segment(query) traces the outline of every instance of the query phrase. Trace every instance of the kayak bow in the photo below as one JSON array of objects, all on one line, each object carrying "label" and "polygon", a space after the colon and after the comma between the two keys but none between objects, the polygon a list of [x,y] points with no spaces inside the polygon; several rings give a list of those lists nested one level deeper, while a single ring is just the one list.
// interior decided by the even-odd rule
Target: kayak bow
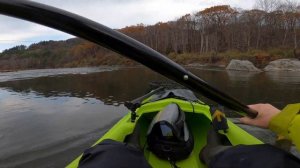
[{"label": "kayak bow", "polygon": [[[149,97],[145,97],[140,106],[135,112],[139,116],[136,122],[131,122],[131,114],[129,113],[125,116],[117,123],[103,136],[92,146],[94,146],[102,142],[103,140],[110,139],[120,142],[126,142],[126,137],[130,135],[134,132],[134,128],[138,125],[140,127],[139,142],[142,146],[147,145],[143,148],[144,155],[149,164],[153,167],[166,168],[170,168],[170,164],[168,160],[160,159],[148,149],[146,136],[148,127],[149,127],[151,121],[157,112],[162,110],[168,105],[175,102],[182,110],[185,114],[187,124],[193,136],[194,144],[193,149],[189,157],[183,160],[176,162],[176,166],[184,168],[202,168],[206,167],[199,159],[199,153],[206,143],[207,132],[211,127],[211,122],[212,120],[210,112],[210,107],[199,100],[196,97],[190,90],[182,89],[177,89],[175,90],[162,90],[154,94]],[[224,134],[233,146],[241,144],[249,145],[252,144],[261,144],[262,142],[228,120],[228,129],[226,134]],[[77,168],[81,155],[67,166],[67,168]]]}]

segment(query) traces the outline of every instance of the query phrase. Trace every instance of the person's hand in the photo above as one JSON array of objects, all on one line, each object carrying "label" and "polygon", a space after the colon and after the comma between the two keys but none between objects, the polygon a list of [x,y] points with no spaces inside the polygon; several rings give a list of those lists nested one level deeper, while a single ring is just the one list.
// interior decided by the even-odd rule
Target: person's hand
[{"label": "person's hand", "polygon": [[246,117],[240,118],[240,121],[244,124],[252,125],[264,128],[268,128],[270,122],[272,118],[280,112],[280,110],[270,104],[256,104],[252,105],[248,105],[248,107],[252,109],[257,111],[258,113],[257,117],[253,119]]}]

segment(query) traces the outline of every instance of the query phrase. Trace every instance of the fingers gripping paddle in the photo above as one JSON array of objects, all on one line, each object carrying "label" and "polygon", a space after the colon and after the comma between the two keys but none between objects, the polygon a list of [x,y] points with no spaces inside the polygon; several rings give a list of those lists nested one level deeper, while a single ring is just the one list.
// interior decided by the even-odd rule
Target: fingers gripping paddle
[{"label": "fingers gripping paddle", "polygon": [[217,89],[213,87],[206,82],[190,72],[186,70],[181,66],[168,58],[147,46],[123,34],[100,24],[85,18],[60,9],[34,2],[25,0],[0,0],[0,13],[10,16],[26,20],[50,27],[82,38],[98,44],[136,61],[161,74],[171,79],[196,92],[201,94],[214,101],[236,111],[247,115],[252,118],[256,117],[257,113],[242,103]]}]

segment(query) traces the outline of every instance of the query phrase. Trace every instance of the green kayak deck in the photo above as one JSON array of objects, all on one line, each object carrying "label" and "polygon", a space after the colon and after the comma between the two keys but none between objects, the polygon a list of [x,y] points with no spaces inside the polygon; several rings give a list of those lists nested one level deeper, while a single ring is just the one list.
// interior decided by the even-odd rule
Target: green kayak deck
[{"label": "green kayak deck", "polygon": [[[158,112],[171,103],[175,103],[179,105],[181,109],[185,112],[186,117],[186,121],[189,128],[193,135],[194,141],[194,147],[192,152],[188,158],[184,160],[176,162],[176,165],[182,168],[196,168],[207,167],[203,165],[199,159],[199,154],[201,150],[206,144],[206,136],[208,131],[211,126],[211,120],[210,107],[199,101],[195,102],[188,101],[172,98],[169,98],[147,103],[146,103],[136,110],[138,117],[136,122],[134,123],[131,122],[131,114],[129,113],[126,115],[117,123],[101,138],[93,145],[95,145],[99,143],[105,139],[112,139],[120,142],[124,141],[126,136],[132,133],[136,124],[139,124],[141,129],[140,138],[140,144],[146,144],[146,135],[148,127],[156,113]],[[245,131],[230,121],[228,121],[229,128],[227,133],[225,134],[232,145],[247,144],[245,145],[256,144],[261,144],[262,142]],[[160,159],[151,152],[144,147],[144,154],[146,159],[152,167],[167,168],[171,167],[169,161]],[[73,168],[77,167],[81,156],[77,158],[66,167]]]}]

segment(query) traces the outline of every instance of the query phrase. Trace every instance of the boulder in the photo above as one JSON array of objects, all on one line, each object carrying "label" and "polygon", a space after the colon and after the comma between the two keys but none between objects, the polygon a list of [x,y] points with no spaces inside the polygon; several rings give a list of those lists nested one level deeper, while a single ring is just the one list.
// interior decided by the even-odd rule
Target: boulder
[{"label": "boulder", "polygon": [[228,70],[242,71],[255,72],[261,72],[261,70],[254,66],[253,63],[247,60],[231,60],[231,61],[226,68]]},{"label": "boulder", "polygon": [[266,71],[300,71],[300,61],[297,59],[280,59],[273,61],[268,64],[264,69]]}]

